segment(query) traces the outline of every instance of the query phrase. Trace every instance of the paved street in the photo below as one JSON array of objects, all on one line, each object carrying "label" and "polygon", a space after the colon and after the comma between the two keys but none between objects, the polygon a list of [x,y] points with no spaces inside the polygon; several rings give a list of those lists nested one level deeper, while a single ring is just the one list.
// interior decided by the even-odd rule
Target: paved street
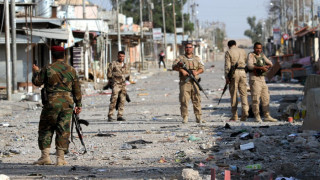
[{"label": "paved street", "polygon": [[[244,171],[244,167],[249,164],[262,164],[264,173],[277,173],[277,169],[285,165],[289,171],[296,166],[296,161],[305,165],[298,173],[304,173],[305,176],[318,175],[319,171],[313,172],[314,168],[319,168],[319,154],[319,150],[299,149],[302,144],[287,144],[283,145],[282,142],[289,134],[296,133],[301,122],[297,122],[292,125],[284,121],[258,124],[251,119],[244,123],[240,122],[228,122],[230,117],[229,100],[229,92],[225,93],[221,105],[216,106],[224,85],[223,74],[224,61],[206,62],[206,70],[202,77],[201,84],[208,94],[209,99],[205,98],[202,92],[203,118],[208,122],[200,125],[196,123],[193,113],[192,106],[189,106],[190,119],[188,124],[182,124],[178,99],[178,73],[173,71],[165,71],[152,68],[149,73],[135,74],[138,82],[127,87],[132,102],[126,104],[124,117],[128,120],[124,122],[107,122],[107,115],[110,95],[102,94],[91,94],[84,97],[84,108],[80,118],[90,121],[89,127],[83,126],[84,138],[88,151],[86,155],[81,155],[81,142],[76,138],[75,145],[70,143],[70,153],[65,157],[70,164],[64,167],[48,166],[35,166],[30,164],[40,156],[40,152],[37,146],[37,132],[39,117],[41,109],[36,107],[36,103],[28,102],[1,102],[13,108],[13,115],[3,118],[0,122],[9,122],[9,127],[0,127],[1,138],[0,143],[0,173],[5,174],[15,179],[34,179],[42,177],[53,179],[65,178],[70,179],[80,178],[117,179],[181,178],[182,169],[190,167],[199,171],[203,177],[209,177],[210,168],[217,168],[218,177],[223,178],[223,169],[235,164],[241,171],[232,175],[236,178],[252,177],[260,172],[256,171]],[[284,95],[294,95],[301,96],[303,86],[296,84],[280,84],[269,84],[271,95],[271,108],[272,116],[276,117],[281,116],[278,112],[279,102]],[[230,137],[230,133],[244,130],[258,136],[251,139],[241,140],[237,137]],[[239,151],[239,145],[254,141],[256,147],[254,151]],[[125,143],[137,140],[145,140],[131,145]],[[54,149],[51,148],[51,159],[55,162]],[[302,156],[313,158],[308,162]],[[227,122],[231,129],[224,128]]]}]

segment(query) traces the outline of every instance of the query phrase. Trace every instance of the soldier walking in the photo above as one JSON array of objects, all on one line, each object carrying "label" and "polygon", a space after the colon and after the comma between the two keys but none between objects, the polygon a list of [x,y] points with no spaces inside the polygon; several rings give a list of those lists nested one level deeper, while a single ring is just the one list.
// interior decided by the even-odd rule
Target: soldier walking
[{"label": "soldier walking", "polygon": [[[246,120],[248,116],[248,111],[249,109],[247,95],[247,83],[246,85],[247,79],[245,69],[247,59],[247,55],[245,51],[241,49],[236,46],[236,41],[232,40],[231,39],[228,43],[229,50],[225,53],[225,74],[226,84],[229,84],[229,90],[231,97],[231,108],[232,116],[230,120],[236,121],[238,120],[238,116],[237,109],[238,103],[237,92],[239,91],[241,102],[242,110],[241,121],[246,121]],[[228,74],[231,69],[232,66],[236,67],[233,77],[230,79],[228,78]],[[238,65],[236,66],[235,65],[238,63]]]},{"label": "soldier walking", "polygon": [[179,72],[180,81],[179,83],[180,89],[180,93],[179,97],[180,105],[181,115],[183,119],[183,123],[187,123],[188,121],[188,104],[191,97],[191,100],[193,104],[194,113],[196,118],[196,122],[199,123],[206,123],[204,122],[206,121],[202,120],[201,104],[201,100],[200,91],[198,87],[192,80],[186,81],[188,78],[188,72],[181,68],[181,63],[184,63],[188,69],[192,71],[194,76],[198,81],[199,77],[198,75],[204,72],[204,65],[203,63],[197,55],[196,57],[193,53],[193,47],[192,43],[187,43],[185,46],[185,53],[184,55],[180,55],[174,62],[172,68],[177,71]]},{"label": "soldier walking", "polygon": [[254,114],[256,123],[257,122],[262,122],[262,120],[260,116],[259,111],[260,98],[261,98],[262,108],[262,110],[264,114],[264,121],[269,122],[277,122],[277,120],[271,117],[270,114],[269,109],[269,105],[270,97],[268,87],[266,84],[265,79],[265,75],[268,70],[273,66],[272,62],[262,53],[262,44],[258,42],[257,41],[254,45],[254,51],[255,52],[249,53],[247,66],[250,71],[249,76],[249,81],[251,93],[252,101],[252,110]]},{"label": "soldier walking", "polygon": [[42,96],[43,107],[40,118],[38,134],[38,144],[41,151],[41,157],[33,164],[44,165],[52,164],[51,160],[49,156],[52,139],[54,132],[56,132],[56,137],[55,141],[56,145],[56,154],[57,158],[56,165],[60,166],[68,164],[67,163],[64,158],[65,151],[68,153],[70,132],[70,122],[72,118],[74,104],[75,106],[74,110],[76,114],[80,114],[82,107],[81,100],[82,98],[79,80],[76,70],[71,66],[64,62],[64,48],[59,46],[51,46],[53,63],[44,67],[40,70],[38,66],[33,65],[33,69],[34,73],[32,79],[33,84],[36,86],[44,85],[44,90]]},{"label": "soldier walking", "polygon": [[108,117],[108,121],[112,121],[116,120],[112,117],[113,115],[114,110],[115,110],[118,98],[120,98],[119,104],[118,108],[117,121],[126,121],[123,117],[124,105],[126,98],[126,94],[127,94],[126,90],[126,86],[125,82],[126,78],[125,79],[125,74],[128,74],[128,71],[126,67],[126,63],[124,62],[125,56],[125,52],[123,51],[119,51],[118,53],[118,57],[117,61],[113,61],[113,62],[109,64],[107,75],[108,81],[110,84],[112,88],[112,94],[110,100],[109,110]]}]

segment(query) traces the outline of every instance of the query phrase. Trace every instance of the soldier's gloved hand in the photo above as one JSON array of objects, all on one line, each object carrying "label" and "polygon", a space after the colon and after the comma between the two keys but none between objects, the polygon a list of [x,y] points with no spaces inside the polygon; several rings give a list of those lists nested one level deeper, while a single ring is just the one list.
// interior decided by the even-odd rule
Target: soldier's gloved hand
[{"label": "soldier's gloved hand", "polygon": [[80,114],[82,109],[82,107],[75,107],[74,111],[75,111],[76,114]]},{"label": "soldier's gloved hand", "polygon": [[226,84],[230,84],[230,81],[227,77],[226,80]]}]

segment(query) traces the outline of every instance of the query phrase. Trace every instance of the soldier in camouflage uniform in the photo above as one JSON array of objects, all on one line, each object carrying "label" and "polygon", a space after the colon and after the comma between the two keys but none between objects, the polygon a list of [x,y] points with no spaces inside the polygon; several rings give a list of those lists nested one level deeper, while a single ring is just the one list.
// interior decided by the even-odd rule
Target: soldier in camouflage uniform
[{"label": "soldier in camouflage uniform", "polygon": [[249,81],[251,93],[252,101],[252,110],[255,117],[255,121],[258,122],[262,122],[259,111],[260,98],[261,98],[262,108],[264,115],[264,121],[272,122],[276,122],[278,121],[270,116],[269,107],[270,97],[268,87],[265,81],[265,75],[267,71],[271,68],[273,64],[272,63],[262,52],[262,44],[258,42],[257,41],[254,45],[254,51],[253,53],[249,53],[248,58],[247,66],[250,71],[249,76]]},{"label": "soldier in camouflage uniform", "polygon": [[196,117],[196,122],[199,123],[204,123],[205,122],[201,117],[202,114],[201,109],[201,100],[200,91],[197,85],[191,80],[187,82],[185,82],[189,75],[185,70],[181,68],[180,63],[182,63],[186,64],[187,68],[191,70],[196,79],[199,79],[198,75],[204,72],[204,65],[203,63],[197,55],[196,57],[193,53],[193,46],[190,42],[185,45],[185,53],[184,55],[180,55],[174,62],[172,68],[177,71],[179,71],[180,83],[179,81],[180,91],[179,99],[181,106],[180,105],[181,115],[183,119],[183,123],[187,123],[188,121],[188,104],[191,98],[193,105],[194,112]]},{"label": "soldier in camouflage uniform", "polygon": [[73,108],[78,115],[81,111],[81,101],[82,97],[81,92],[80,85],[77,73],[74,68],[64,62],[64,48],[59,46],[53,46],[52,51],[53,63],[44,67],[40,70],[35,64],[33,66],[34,75],[33,73],[32,81],[35,86],[39,86],[43,85],[47,93],[47,101],[43,103],[43,107],[40,118],[38,136],[38,144],[42,154],[39,160],[33,163],[35,164],[42,165],[52,164],[49,156],[51,143],[54,132],[56,132],[56,137],[55,141],[56,145],[56,152],[57,160],[56,164],[58,166],[67,164],[64,158],[64,153],[68,151],[70,131],[70,122],[72,118]]},{"label": "soldier in camouflage uniform", "polygon": [[[249,105],[248,107],[247,92],[247,78],[245,70],[246,63],[247,59],[247,55],[245,51],[241,49],[236,46],[236,41],[232,40],[231,39],[228,43],[229,50],[225,53],[225,72],[226,84],[229,84],[229,90],[231,98],[231,108],[232,116],[230,120],[238,121],[237,105],[238,107],[238,96],[237,98],[238,90],[240,95],[242,108],[242,112],[241,121],[246,121],[248,115]],[[231,69],[232,66],[236,66],[234,65],[238,63],[238,65],[231,79],[228,78],[228,74]]]},{"label": "soldier in camouflage uniform", "polygon": [[112,117],[117,103],[118,98],[120,98],[119,104],[118,108],[117,121],[126,121],[123,117],[124,105],[126,98],[126,86],[125,82],[126,78],[125,79],[125,74],[128,74],[128,70],[126,67],[126,63],[124,62],[125,56],[125,52],[123,51],[119,51],[118,54],[118,60],[113,62],[109,64],[107,73],[108,83],[111,83],[110,84],[112,88],[112,94],[110,100],[109,110],[108,117],[108,121],[112,121],[116,120]]}]

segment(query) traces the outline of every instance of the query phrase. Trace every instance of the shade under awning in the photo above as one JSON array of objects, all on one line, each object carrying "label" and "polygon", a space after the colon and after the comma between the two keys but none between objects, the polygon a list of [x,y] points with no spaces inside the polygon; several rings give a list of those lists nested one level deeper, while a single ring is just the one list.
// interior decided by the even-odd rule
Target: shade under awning
[{"label": "shade under awning", "polygon": [[[32,35],[46,38],[51,39],[68,40],[69,34],[67,29],[33,29],[32,31]],[[28,30],[28,34],[31,35],[31,30]]]}]

